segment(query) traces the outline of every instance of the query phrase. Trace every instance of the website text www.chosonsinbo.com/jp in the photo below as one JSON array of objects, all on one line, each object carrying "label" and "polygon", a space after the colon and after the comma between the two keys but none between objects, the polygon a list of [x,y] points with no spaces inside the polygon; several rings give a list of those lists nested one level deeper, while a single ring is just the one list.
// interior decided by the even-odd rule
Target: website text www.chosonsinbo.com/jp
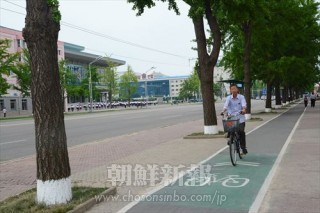
[{"label": "website text www.chosonsinbo.com/jp", "polygon": [[207,202],[212,204],[213,205],[221,206],[225,202],[227,201],[227,196],[223,194],[219,193],[221,192],[217,190],[212,194],[178,194],[176,190],[174,190],[169,193],[165,192],[161,194],[140,195],[138,194],[135,195],[129,190],[127,194],[123,195],[116,195],[112,196],[98,195],[95,196],[95,200],[98,202],[104,201],[105,202],[138,202],[142,201],[147,202]]}]

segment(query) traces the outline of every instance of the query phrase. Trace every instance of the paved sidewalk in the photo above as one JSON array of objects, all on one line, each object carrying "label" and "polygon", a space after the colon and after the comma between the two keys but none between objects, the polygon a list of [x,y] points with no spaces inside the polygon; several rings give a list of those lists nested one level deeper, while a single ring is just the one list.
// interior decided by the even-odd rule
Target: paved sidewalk
[{"label": "paved sidewalk", "polygon": [[320,130],[320,107],[319,104],[314,108],[307,108],[292,138],[277,171],[276,172],[259,212],[264,213],[275,212],[302,213],[300,212],[316,213],[320,212]]}]

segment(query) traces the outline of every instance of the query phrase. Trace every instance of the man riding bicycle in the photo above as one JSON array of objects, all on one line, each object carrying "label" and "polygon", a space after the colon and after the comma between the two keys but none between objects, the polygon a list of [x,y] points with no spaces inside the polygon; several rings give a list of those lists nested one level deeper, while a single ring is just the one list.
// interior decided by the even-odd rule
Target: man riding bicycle
[{"label": "man riding bicycle", "polygon": [[245,98],[243,95],[239,94],[239,90],[237,86],[235,85],[231,85],[230,88],[231,95],[227,97],[227,98],[225,102],[223,110],[221,114],[224,114],[226,110],[229,116],[237,116],[239,119],[239,127],[240,145],[242,150],[242,154],[244,154],[244,155],[248,153],[246,145],[245,124],[245,116],[247,105]]}]

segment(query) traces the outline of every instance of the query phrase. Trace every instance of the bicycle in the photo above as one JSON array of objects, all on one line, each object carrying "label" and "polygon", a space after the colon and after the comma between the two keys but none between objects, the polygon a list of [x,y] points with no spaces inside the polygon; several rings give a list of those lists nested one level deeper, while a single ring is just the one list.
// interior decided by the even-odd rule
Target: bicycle
[{"label": "bicycle", "polygon": [[225,115],[224,113],[220,115],[224,116],[223,117],[222,122],[223,122],[224,132],[227,132],[229,136],[228,144],[229,146],[229,150],[231,162],[233,166],[236,166],[237,160],[237,154],[239,157],[239,159],[242,159],[242,156],[240,152],[240,137],[238,132],[239,128],[239,120],[238,115],[240,114],[234,115]]}]

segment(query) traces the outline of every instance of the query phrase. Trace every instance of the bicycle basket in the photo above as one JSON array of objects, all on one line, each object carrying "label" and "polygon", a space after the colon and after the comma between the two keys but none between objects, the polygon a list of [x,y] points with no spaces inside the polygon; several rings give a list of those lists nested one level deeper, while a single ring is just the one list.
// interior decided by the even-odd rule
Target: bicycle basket
[{"label": "bicycle basket", "polygon": [[239,119],[234,120],[232,119],[228,120],[223,120],[224,133],[225,132],[234,132],[238,131],[239,125]]}]

